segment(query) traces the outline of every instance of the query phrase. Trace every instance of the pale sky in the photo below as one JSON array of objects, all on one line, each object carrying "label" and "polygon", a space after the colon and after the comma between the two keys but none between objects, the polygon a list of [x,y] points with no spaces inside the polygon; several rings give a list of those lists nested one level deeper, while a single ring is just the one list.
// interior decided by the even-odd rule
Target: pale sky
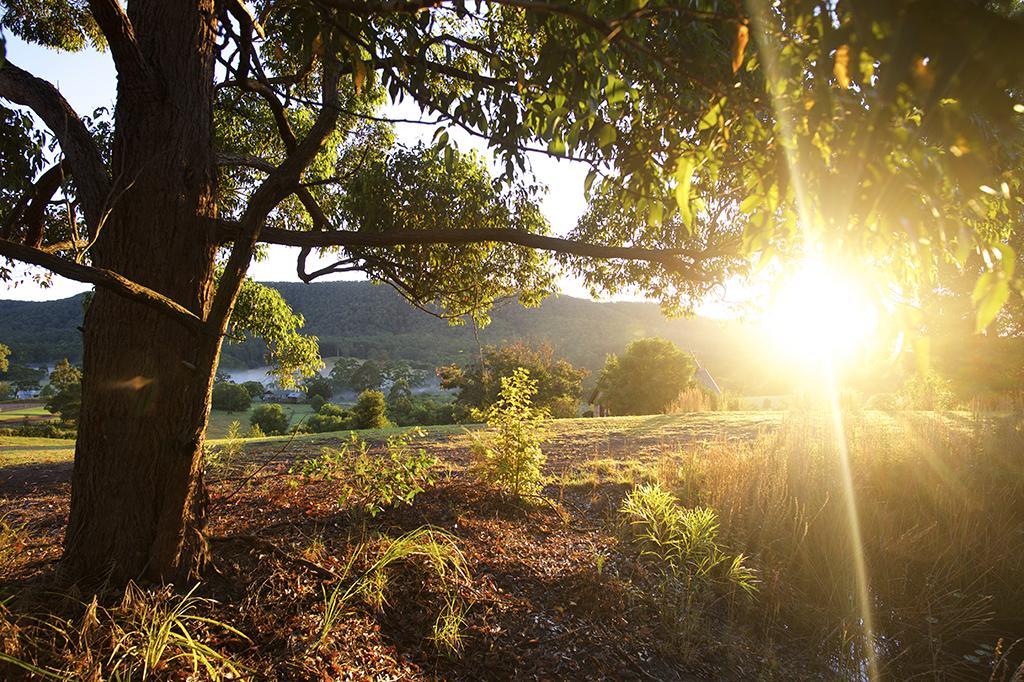
[{"label": "pale sky", "polygon": [[[13,36],[7,36],[7,56],[10,61],[55,85],[80,115],[87,115],[99,107],[113,108],[116,80],[114,69],[109,54],[92,51],[77,53],[58,52],[28,44]],[[553,159],[543,155],[533,155],[532,163],[536,176],[550,188],[540,205],[555,233],[564,234],[573,227],[586,208],[583,187],[586,171],[582,165]],[[63,298],[88,290],[91,286],[54,276],[52,287],[43,288],[28,280],[15,287],[0,286],[0,298],[27,300],[49,300]],[[250,265],[249,276],[260,281],[296,281],[295,262],[298,249],[274,245],[267,260]],[[410,144],[422,139],[429,142],[434,131],[432,126],[399,124],[396,129],[400,141]],[[713,316],[728,316],[728,306],[725,301],[706,301],[699,312]],[[562,293],[588,298],[590,294],[576,281],[564,279],[559,283]],[[463,149],[474,147],[487,154],[481,142],[452,130],[451,137]],[[414,119],[418,112],[402,110],[401,116]],[[333,278],[361,279],[362,275],[350,274]]]}]

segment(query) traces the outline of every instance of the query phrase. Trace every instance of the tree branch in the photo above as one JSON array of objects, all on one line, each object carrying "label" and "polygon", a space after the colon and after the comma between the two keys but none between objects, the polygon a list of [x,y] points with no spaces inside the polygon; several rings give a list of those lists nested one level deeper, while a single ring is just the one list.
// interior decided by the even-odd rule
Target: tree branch
[{"label": "tree branch", "polygon": [[110,48],[117,72],[125,84],[143,89],[150,89],[156,84],[152,72],[137,43],[132,24],[117,0],[89,0],[90,11],[104,35]]},{"label": "tree branch", "polygon": [[60,258],[45,251],[6,240],[0,239],[0,256],[43,267],[57,274],[73,280],[106,288],[116,293],[171,316],[190,329],[198,331],[202,328],[203,322],[197,315],[166,296],[130,280],[112,271],[85,265]]},{"label": "tree branch", "polygon": [[[491,242],[514,244],[525,247],[583,257],[606,259],[640,260],[660,264],[671,270],[701,281],[708,278],[692,265],[679,261],[680,257],[696,260],[721,255],[692,249],[676,248],[656,249],[637,247],[600,245],[563,238],[501,228],[482,228],[459,230],[400,230],[380,232],[365,232],[346,230],[318,231],[297,231],[266,227],[261,231],[258,241],[265,243],[306,248],[341,247],[385,248],[400,245],[416,245],[443,244],[452,245]],[[233,224],[222,222],[223,238],[229,240],[238,227]]]},{"label": "tree branch", "polygon": [[232,250],[224,269],[208,318],[211,325],[216,325],[223,334],[266,218],[283,199],[295,191],[303,172],[313,160],[336,125],[339,117],[337,107],[339,96],[337,88],[341,67],[335,59],[325,59],[321,83],[322,107],[308,133],[289,153],[285,160],[271,171],[266,179],[253,193],[239,223]]},{"label": "tree branch", "polygon": [[0,96],[15,103],[32,109],[57,137],[75,183],[86,222],[93,235],[102,223],[107,199],[110,193],[111,185],[107,170],[93,138],[78,115],[53,85],[27,72],[6,60],[0,68]]},{"label": "tree branch", "polygon": [[42,244],[44,234],[47,204],[60,186],[64,179],[64,172],[63,163],[57,163],[41,175],[35,184],[32,198],[20,218],[26,229],[24,242],[29,246],[38,247]]}]

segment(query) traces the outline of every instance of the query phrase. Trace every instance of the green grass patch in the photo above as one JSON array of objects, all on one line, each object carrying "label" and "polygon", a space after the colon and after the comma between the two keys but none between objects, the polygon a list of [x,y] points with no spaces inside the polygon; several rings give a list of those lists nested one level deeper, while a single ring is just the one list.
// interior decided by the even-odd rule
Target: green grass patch
[{"label": "green grass patch", "polygon": [[74,452],[74,440],[43,438],[13,437],[0,437],[0,466],[10,466],[68,461],[72,460]]},{"label": "green grass patch", "polygon": [[[230,412],[218,410],[212,410],[206,433],[208,439],[220,439],[226,437],[231,422],[238,421],[244,434],[250,427],[250,417],[254,409],[260,405],[272,403],[254,403],[250,410],[243,412]],[[281,404],[282,408],[289,417],[289,425],[294,426],[315,412],[309,404]]]},{"label": "green grass patch", "polygon": [[0,413],[0,423],[9,422],[21,422],[27,418],[33,421],[43,418],[47,420],[56,419],[54,415],[47,411],[43,405],[35,404],[29,404],[27,405],[14,407],[13,409],[3,409]]}]

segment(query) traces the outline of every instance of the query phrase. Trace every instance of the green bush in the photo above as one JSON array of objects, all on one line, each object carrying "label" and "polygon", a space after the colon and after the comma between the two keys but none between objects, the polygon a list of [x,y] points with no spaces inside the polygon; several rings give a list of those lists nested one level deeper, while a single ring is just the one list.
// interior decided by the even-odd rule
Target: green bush
[{"label": "green bush", "polygon": [[249,394],[252,399],[260,399],[266,394],[266,388],[259,381],[247,381],[241,384],[241,385]]},{"label": "green bush", "polygon": [[365,390],[358,396],[356,404],[352,409],[352,428],[359,429],[365,429],[384,428],[391,425],[386,416],[387,406],[384,394],[377,390]]},{"label": "green bush", "polygon": [[321,433],[348,430],[352,428],[352,420],[348,415],[343,416],[319,414],[314,414],[307,419],[305,423],[306,429],[312,433]]},{"label": "green bush", "polygon": [[317,412],[326,404],[326,400],[320,395],[313,395],[310,400],[310,404],[313,410]]},{"label": "green bush", "polygon": [[730,556],[719,547],[717,540],[719,524],[716,512],[710,508],[698,507],[689,509],[682,507],[674,496],[657,483],[636,486],[623,503],[619,511],[628,524],[629,538],[641,558],[650,559],[670,578],[684,577],[688,586],[696,582],[709,586],[715,584],[737,586],[749,593],[754,591],[756,582],[753,571],[746,566],[744,554]]},{"label": "green bush", "polygon": [[253,427],[258,427],[265,435],[281,435],[287,432],[289,425],[289,418],[280,404],[269,404],[257,406],[253,411],[250,418],[250,422]]},{"label": "green bush", "polygon": [[305,422],[306,430],[313,433],[321,433],[355,429],[352,412],[338,405],[330,403],[323,403],[318,409],[317,413],[308,418]]},{"label": "green bush", "polygon": [[74,428],[67,428],[63,425],[52,422],[39,422],[33,423],[27,421],[16,427],[0,428],[0,436],[12,436],[42,438],[71,439],[75,438],[77,434]]},{"label": "green bush", "polygon": [[559,396],[553,399],[550,404],[550,413],[553,418],[574,418],[579,416],[579,406],[580,402],[578,398],[566,395],[567,396]]},{"label": "green bush", "polygon": [[65,423],[77,421],[81,409],[82,393],[82,371],[65,359],[56,365],[50,376],[50,382],[46,388],[53,390],[45,406],[49,412],[59,415],[61,421]]},{"label": "green bush", "polygon": [[533,407],[532,400],[536,392],[537,382],[531,379],[528,370],[519,367],[512,375],[501,379],[502,387],[497,401],[487,412],[488,431],[481,436],[475,436],[472,448],[475,470],[480,478],[506,493],[516,497],[535,492],[541,487],[541,467],[545,459],[540,447],[541,442],[540,427],[547,415],[546,410]]},{"label": "green bush", "polygon": [[647,338],[634,341],[628,345],[622,356],[609,355],[598,381],[601,404],[610,409],[613,415],[635,415],[664,413],[678,399],[680,392],[692,385],[697,363],[692,355],[681,350],[672,342],[659,338]]},{"label": "green bush", "polygon": [[323,403],[317,411],[319,414],[327,416],[345,416],[350,415],[350,411],[337,404],[331,403]]},{"label": "green bush", "polygon": [[211,404],[214,409],[232,412],[241,412],[248,411],[251,406],[251,396],[248,390],[244,386],[227,382],[222,382],[214,385],[212,392]]},{"label": "green bush", "polygon": [[400,426],[448,424],[455,422],[454,407],[453,400],[433,395],[413,395],[406,382],[400,381],[393,386],[387,397],[388,418]]},{"label": "green bush", "polygon": [[407,432],[389,437],[386,446],[387,456],[370,455],[367,443],[354,434],[339,448],[324,448],[318,457],[302,460],[292,467],[290,473],[309,479],[338,481],[341,489],[340,503],[353,506],[372,516],[397,503],[411,504],[415,496],[434,481],[431,471],[438,461],[421,448],[413,449],[412,440],[424,436],[423,430],[414,429]]}]

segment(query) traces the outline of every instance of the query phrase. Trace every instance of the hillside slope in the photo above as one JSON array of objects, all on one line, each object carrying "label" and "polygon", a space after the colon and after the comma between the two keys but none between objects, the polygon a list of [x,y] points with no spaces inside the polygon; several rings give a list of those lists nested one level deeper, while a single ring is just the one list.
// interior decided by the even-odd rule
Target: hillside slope
[{"label": "hillside slope", "polygon": [[[758,341],[752,329],[739,323],[702,319],[665,319],[656,303],[598,302],[566,296],[549,297],[538,309],[525,309],[516,302],[504,302],[494,311],[492,324],[478,332],[480,344],[496,344],[519,340],[550,340],[561,355],[597,373],[608,353],[619,352],[633,339],[660,335],[695,353],[723,385],[731,389],[770,390],[756,353]],[[410,305],[391,288],[363,282],[329,282],[309,284],[278,282],[269,284],[279,290],[298,313],[305,315],[307,332],[319,336],[324,356],[385,357],[400,359],[429,367],[470,358],[477,352],[477,336],[471,326],[453,326]],[[50,302],[0,301],[0,341],[12,347],[15,361],[26,363],[51,363],[65,356],[77,362],[81,356],[80,331],[84,294]],[[260,366],[263,362],[263,349],[260,343],[225,344],[223,366],[232,368]]]}]

